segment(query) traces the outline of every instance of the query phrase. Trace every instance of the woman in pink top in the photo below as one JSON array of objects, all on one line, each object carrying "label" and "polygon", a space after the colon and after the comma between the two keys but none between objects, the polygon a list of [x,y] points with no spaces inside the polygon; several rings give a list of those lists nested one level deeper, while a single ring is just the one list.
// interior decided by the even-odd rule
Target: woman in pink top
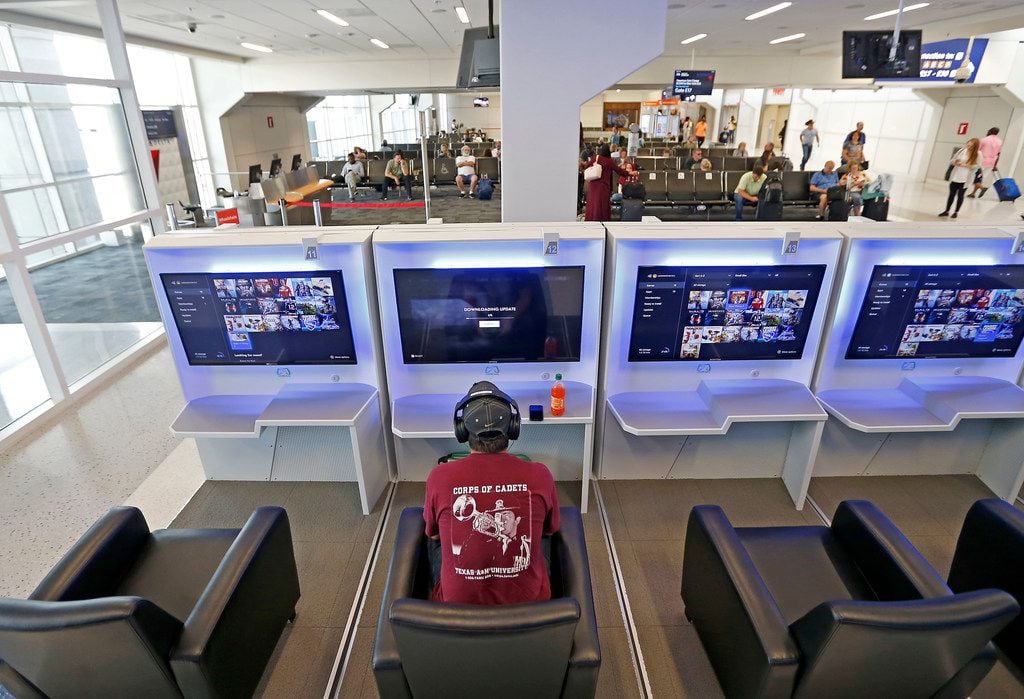
[{"label": "woman in pink top", "polygon": [[998,136],[999,128],[993,127],[988,130],[986,137],[980,140],[979,151],[982,160],[981,164],[980,177],[975,178],[974,187],[968,198],[982,197],[994,180],[994,171],[997,167],[999,157],[1003,144],[1002,140]]}]

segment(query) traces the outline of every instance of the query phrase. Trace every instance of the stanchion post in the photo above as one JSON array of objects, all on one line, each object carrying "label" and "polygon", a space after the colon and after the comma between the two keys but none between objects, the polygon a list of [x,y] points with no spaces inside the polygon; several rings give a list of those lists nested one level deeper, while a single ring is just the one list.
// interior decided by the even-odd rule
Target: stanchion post
[{"label": "stanchion post", "polygon": [[165,210],[167,217],[169,226],[171,230],[178,230],[179,228],[173,203],[167,203],[165,206]]},{"label": "stanchion post", "polygon": [[287,204],[286,200],[282,198],[278,202],[281,214],[282,226],[288,226]]},{"label": "stanchion post", "polygon": [[314,199],[312,203],[313,212],[314,218],[314,222],[315,226],[319,227],[323,226],[321,203],[319,199]]},{"label": "stanchion post", "polygon": [[420,137],[423,180],[425,212],[425,220],[429,222],[430,216],[430,171],[429,166],[430,160],[428,151],[427,134],[427,124],[429,123],[426,111],[420,111]]}]

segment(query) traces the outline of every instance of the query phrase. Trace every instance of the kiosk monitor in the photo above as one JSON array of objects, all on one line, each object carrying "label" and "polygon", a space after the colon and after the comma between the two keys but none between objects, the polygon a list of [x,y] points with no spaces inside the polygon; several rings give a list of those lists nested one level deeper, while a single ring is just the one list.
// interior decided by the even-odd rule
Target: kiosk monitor
[{"label": "kiosk monitor", "polygon": [[950,266],[880,266],[873,268],[867,291],[846,354],[847,359],[1005,357],[1014,357],[1024,335],[1024,265]]},{"label": "kiosk monitor", "polygon": [[258,183],[262,180],[262,175],[263,173],[261,164],[249,165],[249,184]]},{"label": "kiosk monitor", "polygon": [[644,266],[638,268],[628,361],[633,362],[656,361],[680,361],[801,359],[826,267],[822,265],[779,265],[775,266],[696,266],[688,267]]},{"label": "kiosk monitor", "polygon": [[271,162],[270,167],[269,176],[274,177],[280,174],[282,169],[282,162],[281,158],[273,158]]},{"label": "kiosk monitor", "polygon": [[295,154],[292,159],[291,166],[291,171],[293,172],[299,170],[301,166],[302,160],[301,154]]},{"label": "kiosk monitor", "polygon": [[190,365],[356,364],[356,357],[341,271],[305,271],[299,272],[221,273],[163,273],[160,277]]},{"label": "kiosk monitor", "polygon": [[552,361],[579,362],[581,350],[584,266],[553,267],[440,269],[394,269],[394,277],[404,363],[409,364],[470,363]]}]

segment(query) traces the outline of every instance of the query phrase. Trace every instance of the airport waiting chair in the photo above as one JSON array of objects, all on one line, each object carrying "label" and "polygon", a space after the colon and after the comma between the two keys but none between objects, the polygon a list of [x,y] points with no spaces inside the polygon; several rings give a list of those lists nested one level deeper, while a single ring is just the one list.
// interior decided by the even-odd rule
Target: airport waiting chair
[{"label": "airport waiting chair", "polygon": [[652,157],[637,157],[635,160],[636,167],[642,171],[654,171],[658,169],[658,162],[656,158]]},{"label": "airport waiting chair", "polygon": [[740,180],[746,171],[726,171],[724,178],[724,186],[726,198],[731,201],[734,193],[739,184]]},{"label": "airport waiting chair", "polygon": [[329,177],[328,165],[328,161],[320,160],[311,160],[308,164],[316,169],[317,175],[319,179],[325,179]]},{"label": "airport waiting chair", "polygon": [[494,157],[481,157],[477,159],[477,174],[482,177],[485,173],[491,181],[496,183],[500,181],[500,171],[498,158]]},{"label": "airport waiting chair", "polygon": [[708,206],[718,206],[726,204],[732,201],[725,198],[723,192],[723,176],[721,172],[711,171],[713,172],[694,172],[692,176],[694,183],[694,195],[696,200]]},{"label": "airport waiting chair", "polygon": [[455,163],[455,158],[449,157],[445,158],[434,158],[431,175],[435,184],[439,185],[444,184],[454,184],[457,173],[457,169]]},{"label": "airport waiting chair", "polygon": [[674,204],[680,203],[687,204],[691,204],[695,201],[694,188],[695,172],[681,170],[673,173],[666,173],[665,186],[668,201]]},{"label": "airport waiting chair", "polygon": [[667,172],[674,172],[680,170],[680,158],[672,156],[674,157],[660,157],[656,160],[659,170]]},{"label": "airport waiting chair", "polygon": [[809,186],[811,173],[807,171],[800,171],[792,170],[782,172],[783,196],[783,200],[786,205],[799,205],[801,204],[809,206],[818,204],[811,200]]},{"label": "airport waiting chair", "polygon": [[742,158],[729,156],[724,158],[724,162],[723,169],[735,171],[746,169],[746,159]]},{"label": "airport waiting chair", "polygon": [[[1024,605],[1024,512],[1007,503],[997,499],[978,500],[968,511],[959,536],[948,580],[950,588],[957,593],[989,588],[1006,591]],[[994,642],[1020,671],[1024,673],[1024,614],[1013,621],[995,637]]]},{"label": "airport waiting chair", "polygon": [[687,526],[681,591],[687,618],[692,621],[727,697],[967,697],[994,665],[996,656],[990,640],[1018,614],[1019,605],[1007,592],[991,590],[954,594],[931,566],[878,508],[866,501],[845,501],[838,506],[831,527],[811,526],[733,528],[720,506],[702,505],[692,509]]},{"label": "airport waiting chair", "polygon": [[27,600],[0,597],[0,682],[34,697],[27,688],[51,699],[91,697],[247,697],[253,695],[287,621],[294,618],[299,588],[288,517],[281,507],[260,507],[241,529],[167,529],[150,532],[140,509],[117,506],[95,523],[59,562]]},{"label": "airport waiting chair", "polygon": [[639,183],[643,185],[645,189],[645,202],[649,203],[658,202],[666,202],[671,201],[666,184],[668,179],[675,177],[676,173],[670,173],[663,171],[640,172]]},{"label": "airport waiting chair", "polygon": [[485,688],[487,696],[522,696],[587,698],[595,696],[601,656],[582,518],[577,507],[562,507],[560,530],[550,537],[551,601],[505,606],[458,605],[430,601],[431,579],[422,508],[404,508],[400,518],[379,616],[373,653],[373,671],[381,697],[446,696],[461,687]]}]

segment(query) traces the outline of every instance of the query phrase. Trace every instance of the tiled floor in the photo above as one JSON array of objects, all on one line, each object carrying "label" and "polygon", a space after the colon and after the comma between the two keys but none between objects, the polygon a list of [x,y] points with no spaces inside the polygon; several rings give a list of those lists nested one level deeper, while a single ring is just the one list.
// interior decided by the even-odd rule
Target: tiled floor
[{"label": "tiled floor", "polygon": [[167,429],[183,403],[169,351],[162,349],[91,398],[71,408],[56,421],[28,440],[0,452],[0,595],[26,596],[74,541],[105,511],[124,502],[179,444]]}]

